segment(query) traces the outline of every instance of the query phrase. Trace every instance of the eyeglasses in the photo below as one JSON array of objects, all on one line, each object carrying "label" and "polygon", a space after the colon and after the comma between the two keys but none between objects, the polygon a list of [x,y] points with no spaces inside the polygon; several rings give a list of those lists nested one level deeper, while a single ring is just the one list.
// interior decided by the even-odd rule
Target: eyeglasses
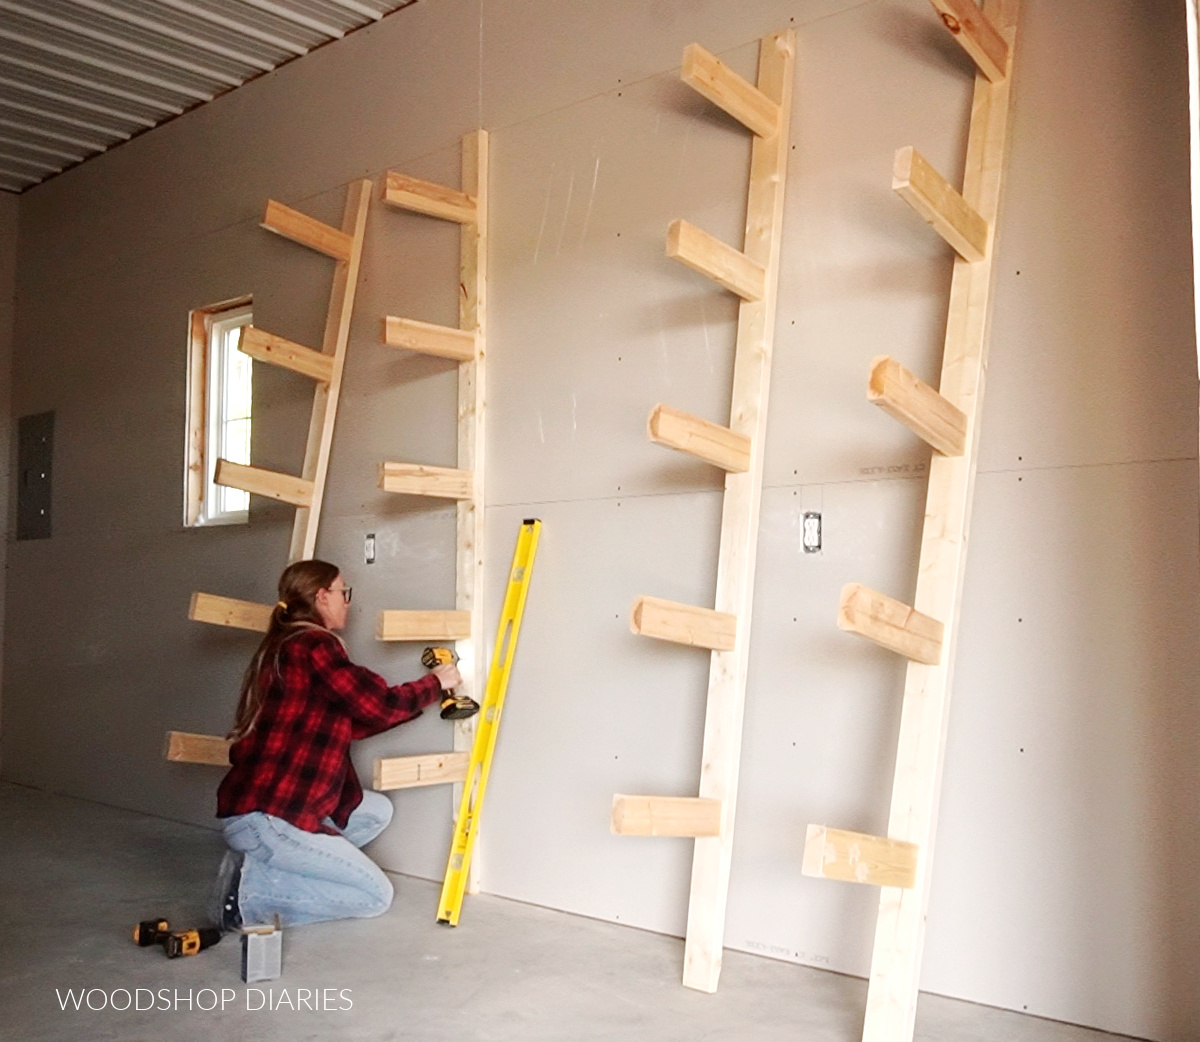
[{"label": "eyeglasses", "polygon": [[351,603],[352,592],[353,588],[349,586],[345,586],[341,588],[328,587],[328,591],[332,594],[340,593],[343,597],[346,604]]}]

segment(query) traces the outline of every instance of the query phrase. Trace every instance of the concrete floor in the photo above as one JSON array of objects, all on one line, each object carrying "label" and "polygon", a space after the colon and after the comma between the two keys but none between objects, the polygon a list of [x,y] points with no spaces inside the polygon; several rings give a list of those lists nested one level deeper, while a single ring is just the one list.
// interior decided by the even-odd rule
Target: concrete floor
[{"label": "concrete floor", "polygon": [[[138,949],[130,938],[132,923],[155,914],[186,925],[200,923],[205,892],[221,851],[216,832],[0,783],[0,1036],[22,1042],[101,1040],[306,1039],[533,1042],[733,1040],[737,1042],[858,1042],[866,989],[863,980],[727,951],[719,994],[709,996],[684,989],[678,982],[683,947],[676,939],[486,896],[473,897],[460,927],[451,930],[432,921],[439,888],[429,881],[394,875],[396,902],[381,919],[300,927],[285,934],[283,977],[253,994],[239,979],[240,949],[234,936],[196,957],[168,961],[158,949]],[[1110,1042],[1115,1036],[934,996],[923,996],[915,1036],[925,1042]],[[66,993],[86,989],[93,1008],[112,995],[123,1006],[140,987],[140,1005],[175,1006],[148,1010],[76,1009]],[[322,993],[331,1009],[303,1008],[300,989]],[[211,1011],[186,1007],[188,993],[199,1006],[227,1002]]]}]

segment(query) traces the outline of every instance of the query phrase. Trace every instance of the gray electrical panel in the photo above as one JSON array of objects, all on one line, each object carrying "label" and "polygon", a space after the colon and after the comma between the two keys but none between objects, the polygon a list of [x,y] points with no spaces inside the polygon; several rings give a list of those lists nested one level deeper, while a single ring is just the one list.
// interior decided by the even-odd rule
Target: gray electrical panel
[{"label": "gray electrical panel", "polygon": [[54,415],[52,411],[19,418],[18,427],[17,540],[51,538],[51,487]]}]

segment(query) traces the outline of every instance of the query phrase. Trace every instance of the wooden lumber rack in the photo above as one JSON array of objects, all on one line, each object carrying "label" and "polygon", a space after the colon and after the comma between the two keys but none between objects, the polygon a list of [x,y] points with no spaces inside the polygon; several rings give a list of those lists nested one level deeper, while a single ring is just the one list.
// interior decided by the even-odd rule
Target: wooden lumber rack
[{"label": "wooden lumber rack", "polygon": [[724,928],[732,850],[750,634],[750,627],[786,177],[795,50],[794,31],[786,30],[761,39],[756,84],[750,83],[697,43],[684,50],[681,79],[742,124],[753,134],[744,241],[739,250],[680,219],[668,228],[666,254],[709,278],[740,299],[729,424],[725,427],[660,404],[651,412],[647,431],[651,440],[709,463],[725,472],[715,604],[711,610],[650,597],[637,598],[630,621],[634,633],[709,650],[711,657],[701,766],[697,797],[616,795],[610,825],[616,834],[692,837],[694,844],[683,974],[683,985],[706,992],[716,991],[722,963]]},{"label": "wooden lumber rack", "polygon": [[[454,610],[382,611],[376,636],[383,641],[454,642],[463,680],[457,691],[480,702],[485,681],[483,599],[484,451],[488,217],[488,134],[480,129],[462,137],[460,190],[388,171],[382,196],[385,204],[459,225],[458,327],[445,327],[410,318],[389,316],[383,320],[382,340],[388,346],[436,356],[457,363],[457,465],[453,468],[406,462],[384,462],[380,468],[379,487],[388,493],[456,501],[456,593]],[[375,763],[375,788],[384,790],[417,784],[454,783],[454,806],[458,806],[476,729],[475,717],[455,722],[452,753],[380,758]],[[414,782],[411,766],[424,764],[432,758],[443,765],[436,768],[424,766]],[[473,867],[467,886],[474,893],[478,880]]]},{"label": "wooden lumber rack", "polygon": [[877,642],[908,658],[887,835],[876,837],[810,824],[801,869],[807,875],[881,887],[863,1033],[864,1042],[912,1042],[914,1028],[962,592],[986,367],[997,227],[1008,138],[1011,72],[1020,0],[930,0],[945,25],[977,65],[962,192],[955,191],[911,146],[897,152],[893,187],[955,250],[940,387],[931,389],[890,358],[874,360],[867,397],[924,439],[933,449],[915,595],[912,607],[853,583],[843,590],[838,622],[842,628]]},{"label": "wooden lumber rack", "polygon": [[[287,563],[314,556],[358,278],[372,182],[363,178],[348,185],[341,227],[336,228],[272,199],[268,200],[260,227],[330,257],[335,263],[321,349],[316,350],[249,325],[243,329],[238,349],[252,358],[311,378],[315,384],[303,467],[300,475],[285,474],[220,459],[215,462],[214,482],[296,506]],[[263,633],[269,626],[273,605],[251,602],[198,591],[191,596],[188,617],[194,621]],[[171,731],[167,735],[166,759],[176,762],[228,765],[227,744],[224,738]]]}]

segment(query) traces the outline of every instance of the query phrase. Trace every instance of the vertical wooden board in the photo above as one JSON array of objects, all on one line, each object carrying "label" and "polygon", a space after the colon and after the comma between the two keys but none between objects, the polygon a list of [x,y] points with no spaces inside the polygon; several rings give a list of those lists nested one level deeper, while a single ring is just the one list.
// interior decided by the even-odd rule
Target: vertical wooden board
[{"label": "vertical wooden board", "polygon": [[[458,363],[457,448],[458,468],[472,473],[471,497],[456,504],[456,608],[470,614],[470,638],[456,642],[463,682],[460,692],[481,702],[487,679],[483,586],[483,543],[486,499],[485,410],[486,405],[488,236],[489,218],[489,147],[487,131],[479,130],[463,137],[461,162],[463,191],[475,199],[475,221],[460,228],[459,328],[476,331],[476,350],[473,360]],[[468,871],[467,893],[476,893],[485,863],[485,844],[477,839]],[[454,724],[454,748],[469,753],[474,743],[476,721],[472,717]],[[461,803],[461,783],[452,787],[453,808]]]},{"label": "vertical wooden board", "polygon": [[780,133],[771,139],[755,138],[753,143],[743,253],[767,271],[763,301],[741,303],[729,428],[751,438],[751,466],[747,473],[726,476],[714,609],[735,615],[739,622],[734,650],[712,653],[699,796],[721,801],[723,818],[720,838],[700,838],[695,843],[682,983],[698,990],[715,992],[720,974],[730,871],[751,628],[752,605],[778,281],[794,73],[795,33],[787,30],[762,40],[757,87],[780,105]]},{"label": "vertical wooden board", "polygon": [[[956,638],[977,455],[994,265],[993,254],[976,264],[956,261],[952,280],[940,393],[969,416],[967,454],[961,458],[934,456],[931,466],[914,609],[946,622],[947,634],[940,665],[908,665],[887,835],[918,845],[924,852],[922,875],[912,889],[882,888],[864,1026],[864,1042],[906,1042],[913,1033],[948,720]],[[1002,175],[1007,152],[1010,78],[994,84],[977,74],[962,197],[994,228],[999,212]],[[1011,45],[1015,37],[1019,0],[991,0],[984,8]]]}]

